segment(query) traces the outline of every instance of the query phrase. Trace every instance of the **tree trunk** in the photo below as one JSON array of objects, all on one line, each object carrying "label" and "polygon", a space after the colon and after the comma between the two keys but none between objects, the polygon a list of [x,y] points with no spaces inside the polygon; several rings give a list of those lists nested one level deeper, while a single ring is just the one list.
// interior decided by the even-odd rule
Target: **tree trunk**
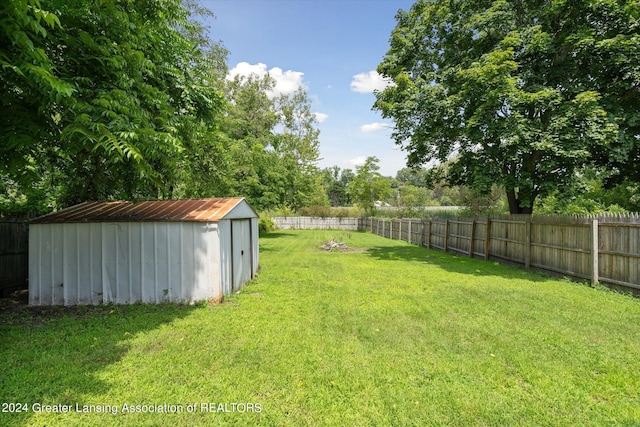
[{"label": "tree trunk", "polygon": [[516,194],[515,189],[505,189],[506,191],[507,198],[509,207],[509,212],[512,214],[520,213],[517,211],[520,209],[518,201]]},{"label": "tree trunk", "polygon": [[[515,189],[506,189],[506,193],[508,201],[509,209],[510,214],[526,214],[531,215],[533,211],[533,204],[534,200],[530,201],[530,206],[522,207],[520,203],[520,199],[516,193]],[[533,200],[536,196],[532,195]]]}]

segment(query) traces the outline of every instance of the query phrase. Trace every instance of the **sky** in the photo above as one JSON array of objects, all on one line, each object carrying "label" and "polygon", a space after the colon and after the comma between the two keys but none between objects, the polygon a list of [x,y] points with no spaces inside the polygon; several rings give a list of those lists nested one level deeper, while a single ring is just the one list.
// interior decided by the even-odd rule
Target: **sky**
[{"label": "sky", "polygon": [[375,99],[373,89],[383,89],[386,84],[375,70],[389,48],[389,37],[396,24],[395,16],[399,9],[408,10],[414,2],[405,0],[202,0],[201,4],[213,12],[217,18],[206,21],[211,39],[220,40],[229,51],[227,63],[231,74],[268,73],[277,81],[275,90],[279,93],[289,93],[301,86],[306,90],[318,122],[321,159],[318,164],[321,168],[337,165],[342,169],[354,169],[369,156],[376,156],[379,160],[380,172],[386,176],[395,176],[397,171],[406,166],[406,155],[396,147],[391,138],[390,120],[382,118],[379,112],[371,110]]}]

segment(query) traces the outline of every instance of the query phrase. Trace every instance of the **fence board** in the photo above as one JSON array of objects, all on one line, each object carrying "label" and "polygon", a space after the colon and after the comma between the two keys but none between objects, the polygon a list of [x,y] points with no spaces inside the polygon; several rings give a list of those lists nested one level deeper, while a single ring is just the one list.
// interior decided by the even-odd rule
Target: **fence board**
[{"label": "fence board", "polygon": [[5,296],[13,290],[27,288],[28,268],[28,227],[25,223],[17,222],[0,222],[0,297]]}]

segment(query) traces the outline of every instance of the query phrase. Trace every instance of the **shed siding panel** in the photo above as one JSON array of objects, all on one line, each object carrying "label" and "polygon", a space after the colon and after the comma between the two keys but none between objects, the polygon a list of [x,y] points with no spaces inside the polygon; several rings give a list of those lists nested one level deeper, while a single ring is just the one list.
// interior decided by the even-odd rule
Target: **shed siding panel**
[{"label": "shed siding panel", "polygon": [[206,298],[206,225],[202,223],[199,227],[195,224],[191,224],[191,232],[193,236],[190,249],[192,254],[193,272],[192,284],[190,288],[190,300],[200,300]]},{"label": "shed siding panel", "polygon": [[232,271],[231,240],[230,220],[224,220],[219,222],[219,253],[220,267],[221,287],[223,295],[230,295],[232,292],[232,277],[231,275]]},{"label": "shed siding panel", "polygon": [[190,296],[190,300],[195,301],[211,298],[215,295],[216,291],[213,285],[212,276],[208,268],[215,260],[211,258],[211,262],[207,262],[208,260],[207,252],[208,246],[208,234],[214,234],[208,230],[210,226],[203,224],[192,224],[193,239],[191,248],[193,264],[193,276]]},{"label": "shed siding panel", "polygon": [[157,265],[156,261],[157,257],[156,232],[156,223],[141,223],[141,252],[145,255],[142,257],[141,274],[141,297],[143,302],[150,303],[154,303],[159,302],[156,297],[157,293]]},{"label": "shed siding panel", "polygon": [[[75,258],[72,253],[67,263],[69,271],[75,270],[74,278],[75,280],[74,287],[67,290],[67,300],[71,301],[76,300],[76,304],[92,304],[92,286],[91,279],[92,267],[91,250],[93,243],[91,240],[91,224],[77,224],[75,228],[75,239],[69,242],[75,253]],[[71,263],[75,263],[72,267]]]},{"label": "shed siding panel", "polygon": [[128,232],[127,234],[128,242],[126,255],[128,263],[128,274],[129,302],[142,301],[143,294],[142,285],[142,271],[141,273],[142,259],[148,255],[142,253],[142,230],[141,223],[127,223]]},{"label": "shed siding panel", "polygon": [[154,262],[157,273],[156,292],[156,298],[158,303],[168,299],[170,284],[169,276],[170,272],[170,266],[167,261],[170,253],[170,243],[168,233],[168,223],[154,223],[155,227],[156,237],[155,258]]},{"label": "shed siding panel", "polygon": [[115,253],[116,259],[116,303],[126,304],[131,302],[130,276],[129,239],[129,224],[127,223],[114,224],[113,232],[114,231],[116,235],[116,249]]},{"label": "shed siding panel", "polygon": [[91,252],[92,266],[92,276],[91,280],[92,286],[92,304],[99,304],[105,302],[103,290],[102,273],[103,269],[102,262],[102,246],[101,242],[102,236],[102,229],[101,224],[91,224],[91,237],[92,247],[90,248]]},{"label": "shed siding panel", "polygon": [[223,281],[222,276],[221,248],[220,231],[219,224],[210,224],[208,227],[208,231],[206,236],[207,246],[206,260],[207,268],[208,286],[213,290],[211,296],[213,298],[220,298],[223,294],[223,289],[222,285]]},{"label": "shed siding panel", "polygon": [[181,281],[182,272],[181,257],[181,237],[180,228],[173,227],[174,224],[166,223],[167,241],[168,241],[167,254],[165,258],[159,258],[160,263],[165,262],[169,265],[168,284],[168,289],[167,300],[172,301],[178,301],[180,297]]},{"label": "shed siding panel", "polygon": [[257,273],[259,264],[259,247],[258,243],[259,241],[259,237],[258,218],[251,218],[251,235],[252,257],[252,274],[251,278],[255,277]]},{"label": "shed siding panel", "polygon": [[77,290],[76,265],[77,267],[77,236],[75,224],[62,224],[63,234],[62,249],[63,259],[63,273],[62,288],[64,303],[65,305],[72,304],[70,299]]},{"label": "shed siding panel", "polygon": [[63,288],[64,282],[63,267],[64,269],[63,246],[63,224],[57,224],[50,229],[50,239],[48,243],[51,248],[51,267],[50,271],[51,275],[51,282],[53,286],[51,292],[51,303],[55,305],[63,305],[64,301]]},{"label": "shed siding panel", "polygon": [[193,294],[193,288],[195,285],[195,261],[194,256],[195,252],[194,248],[195,242],[194,223],[180,223],[182,243],[181,258],[181,271],[182,275],[180,281],[181,301],[190,301]]},{"label": "shed siding panel", "polygon": [[102,250],[103,280],[103,294],[106,301],[113,302],[118,301],[119,296],[116,283],[117,279],[117,254],[118,242],[116,230],[116,224],[110,223],[102,223],[102,240],[101,244]]}]

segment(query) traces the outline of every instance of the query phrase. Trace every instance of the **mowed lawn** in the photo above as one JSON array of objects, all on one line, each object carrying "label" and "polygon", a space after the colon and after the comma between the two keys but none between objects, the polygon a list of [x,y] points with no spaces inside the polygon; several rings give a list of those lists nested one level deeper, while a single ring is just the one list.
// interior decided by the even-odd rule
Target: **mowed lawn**
[{"label": "mowed lawn", "polygon": [[[115,425],[134,426],[258,425],[271,426],[426,426],[430,425],[555,426],[640,426],[640,300],[625,296],[492,263],[455,256],[364,233],[337,231],[279,231],[260,239],[261,273],[240,292],[216,306],[142,305],[53,310],[46,313],[3,313],[0,322],[0,403],[23,403],[28,412],[0,412],[0,425],[57,426]],[[319,247],[331,238],[348,243],[349,250],[326,252]],[[71,412],[59,413],[64,404]]]}]

